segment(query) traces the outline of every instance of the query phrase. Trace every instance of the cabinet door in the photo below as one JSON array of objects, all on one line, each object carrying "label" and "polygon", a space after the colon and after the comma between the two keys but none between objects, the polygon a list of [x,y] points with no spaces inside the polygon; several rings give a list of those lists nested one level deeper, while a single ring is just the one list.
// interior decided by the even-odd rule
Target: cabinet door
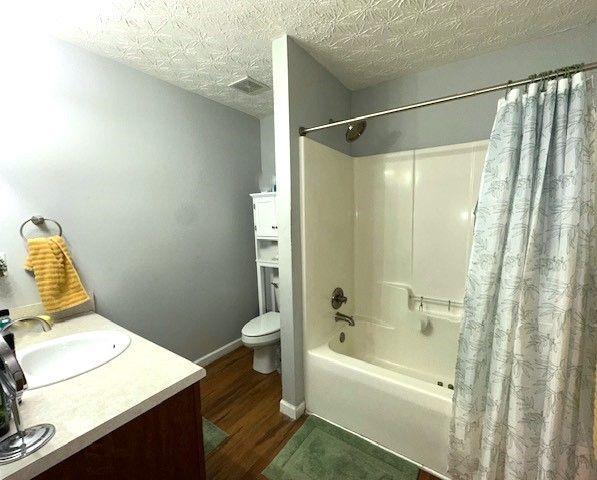
[{"label": "cabinet door", "polygon": [[183,479],[206,480],[199,382],[191,386],[166,400],[152,409],[127,423],[37,476],[33,480],[158,480]]},{"label": "cabinet door", "polygon": [[277,221],[275,203],[275,198],[271,197],[269,198],[255,199],[254,208],[254,216],[255,234],[259,237],[277,237]]}]

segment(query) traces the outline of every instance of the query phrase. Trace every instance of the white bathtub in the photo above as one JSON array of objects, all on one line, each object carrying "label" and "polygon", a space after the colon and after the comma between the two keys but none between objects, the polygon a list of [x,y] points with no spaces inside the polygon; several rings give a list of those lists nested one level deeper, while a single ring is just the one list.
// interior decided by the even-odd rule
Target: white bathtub
[{"label": "white bathtub", "polygon": [[[434,318],[431,332],[425,335],[420,332],[417,312],[403,312],[393,325],[382,325],[363,320],[357,316],[355,327],[337,323],[332,337],[327,343],[307,351],[305,357],[307,408],[309,412],[362,436],[417,464],[440,477],[446,478],[448,438],[453,392],[447,385],[453,383],[457,344],[458,322]],[[339,339],[341,331],[346,337],[342,344]]]}]

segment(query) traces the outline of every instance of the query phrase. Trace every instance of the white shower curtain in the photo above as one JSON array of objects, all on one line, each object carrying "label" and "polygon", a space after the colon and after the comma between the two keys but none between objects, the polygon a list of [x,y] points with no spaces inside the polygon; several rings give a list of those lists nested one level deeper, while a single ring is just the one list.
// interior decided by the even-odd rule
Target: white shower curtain
[{"label": "white shower curtain", "polygon": [[448,474],[454,480],[474,479],[493,480],[596,480],[597,472],[592,445],[593,409],[597,344],[597,291],[595,283],[595,253],[594,166],[592,162],[593,119],[592,94],[584,74],[576,74],[572,78],[549,81],[542,93],[539,84],[528,85],[528,93],[516,88],[499,102],[483,173],[467,282],[456,372]]}]

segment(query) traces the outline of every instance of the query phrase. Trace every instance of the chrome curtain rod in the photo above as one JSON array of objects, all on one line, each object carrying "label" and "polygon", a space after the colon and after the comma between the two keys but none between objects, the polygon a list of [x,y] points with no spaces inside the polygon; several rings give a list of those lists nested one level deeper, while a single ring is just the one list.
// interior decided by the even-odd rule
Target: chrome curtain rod
[{"label": "chrome curtain rod", "polygon": [[597,69],[597,62],[593,62],[586,64],[580,64],[529,76],[528,78],[515,81],[511,81],[483,88],[437,98],[368,114],[357,116],[352,118],[321,125],[306,128],[301,126],[299,129],[299,135],[304,136],[309,133],[330,128],[349,124],[355,122],[415,109],[484,94],[505,89],[508,89],[558,77],[564,75]]}]

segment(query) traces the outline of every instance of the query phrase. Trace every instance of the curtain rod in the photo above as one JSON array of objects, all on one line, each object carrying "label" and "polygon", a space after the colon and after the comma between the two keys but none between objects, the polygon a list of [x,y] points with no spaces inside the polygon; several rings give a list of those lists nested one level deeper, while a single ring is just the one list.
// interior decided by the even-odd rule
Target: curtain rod
[{"label": "curtain rod", "polygon": [[433,99],[399,107],[381,111],[358,116],[352,118],[321,125],[306,128],[301,126],[299,129],[299,135],[305,136],[309,133],[372,118],[378,117],[438,104],[488,93],[505,89],[508,89],[541,81],[556,78],[560,76],[591,70],[597,68],[597,62],[585,64],[580,64],[549,71],[529,76],[528,78],[515,81],[511,81],[483,88]]}]

